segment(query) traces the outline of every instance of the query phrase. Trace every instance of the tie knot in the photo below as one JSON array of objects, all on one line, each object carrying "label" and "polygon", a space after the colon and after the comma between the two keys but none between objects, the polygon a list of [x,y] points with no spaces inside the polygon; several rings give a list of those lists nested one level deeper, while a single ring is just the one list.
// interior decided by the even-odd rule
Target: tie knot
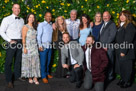
[{"label": "tie knot", "polygon": [[20,17],[15,17],[15,19],[20,19]]}]

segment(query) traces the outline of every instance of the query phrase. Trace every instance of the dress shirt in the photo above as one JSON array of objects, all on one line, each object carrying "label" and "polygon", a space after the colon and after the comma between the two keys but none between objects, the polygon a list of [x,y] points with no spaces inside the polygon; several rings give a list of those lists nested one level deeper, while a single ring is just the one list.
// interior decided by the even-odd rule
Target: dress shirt
[{"label": "dress shirt", "polygon": [[44,49],[52,47],[51,45],[52,39],[52,35],[53,31],[52,27],[52,23],[49,23],[46,21],[43,22],[38,25],[37,32],[38,30],[37,38],[39,47],[43,47]]},{"label": "dress shirt", "polygon": [[104,22],[101,28],[100,33],[101,34],[103,28],[105,28],[108,23],[109,22]]},{"label": "dress shirt", "polygon": [[22,29],[22,28],[24,24],[24,20],[22,18],[18,19],[15,19],[15,17],[18,17],[13,14],[4,18],[1,24],[0,33],[0,34],[4,40],[8,41],[9,42],[13,39],[22,39],[22,35],[21,37],[22,31],[21,33]]},{"label": "dress shirt", "polygon": [[[91,72],[91,69],[90,68],[91,68],[91,50],[93,50],[91,48],[87,48],[86,52],[85,52],[85,55],[86,55],[86,64],[87,64],[87,69]],[[90,51],[90,55],[89,55],[89,51]],[[90,62],[89,61],[90,61]],[[89,64],[90,63],[90,64]]]},{"label": "dress shirt", "polygon": [[72,39],[78,39],[79,29],[80,21],[81,20],[77,19],[74,21],[73,21],[70,19],[66,19],[65,22],[66,20],[67,29]]},{"label": "dress shirt", "polygon": [[120,24],[121,28],[123,26],[125,22],[121,22]]}]

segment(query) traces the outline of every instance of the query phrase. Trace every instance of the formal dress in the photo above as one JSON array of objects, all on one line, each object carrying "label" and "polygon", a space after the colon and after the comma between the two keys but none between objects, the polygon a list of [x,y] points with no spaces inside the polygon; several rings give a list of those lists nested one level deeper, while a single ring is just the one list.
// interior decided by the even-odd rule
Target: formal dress
[{"label": "formal dress", "polygon": [[61,48],[59,47],[61,47],[59,43],[62,43],[62,33],[59,29],[58,32],[58,40],[56,42],[56,47],[58,50],[58,56],[59,54],[57,69],[56,67],[55,77],[59,78],[66,77],[66,72],[67,74],[66,69],[65,71],[62,67],[61,58]]},{"label": "formal dress", "polygon": [[89,34],[90,35],[92,31],[92,30],[91,26],[90,28],[86,28],[81,30],[80,31],[79,44],[80,42],[81,46],[84,46],[86,42],[86,40]]},{"label": "formal dress", "polygon": [[[2,21],[0,31],[1,36],[5,41],[10,42],[12,40],[16,41],[16,43],[14,44],[7,43],[9,44],[5,45],[10,47],[6,48],[6,52],[5,67],[5,72],[6,80],[7,82],[11,82],[13,81],[12,79],[13,77],[11,67],[13,59],[14,57],[15,61],[14,59],[15,62],[14,67],[14,79],[18,79],[21,75],[21,68],[22,52],[22,47],[19,47],[23,44],[22,43],[21,31],[24,24],[24,20],[20,17],[16,16],[13,13],[12,15],[5,17]],[[17,17],[19,18],[16,18]]]},{"label": "formal dress", "polygon": [[[131,81],[133,64],[133,60],[135,59],[135,55],[134,48],[123,48],[119,47],[121,48],[116,49],[116,63],[115,67],[116,69],[116,73],[120,74],[122,80],[126,82],[130,82]],[[118,29],[116,37],[115,42],[120,45],[124,43],[131,44],[133,44],[135,35],[136,34],[136,30],[133,24],[131,23],[129,23],[126,27],[125,29],[124,26],[120,26],[120,28]],[[121,52],[122,53],[126,55],[123,57],[120,56]]]},{"label": "formal dress", "polygon": [[[23,54],[25,53],[23,52],[22,57],[22,66],[21,77],[29,78],[32,77],[41,77],[40,70],[40,63],[38,49],[37,40],[36,42],[37,31],[33,28],[28,25],[25,25],[28,29],[26,37],[26,44],[27,54]],[[21,50],[23,51],[24,51],[25,50]]]},{"label": "formal dress", "polygon": [[100,32],[100,30],[103,24],[103,22],[98,25],[95,25],[95,22],[94,25],[92,28],[92,34],[95,38],[95,41],[98,41],[98,37]]}]

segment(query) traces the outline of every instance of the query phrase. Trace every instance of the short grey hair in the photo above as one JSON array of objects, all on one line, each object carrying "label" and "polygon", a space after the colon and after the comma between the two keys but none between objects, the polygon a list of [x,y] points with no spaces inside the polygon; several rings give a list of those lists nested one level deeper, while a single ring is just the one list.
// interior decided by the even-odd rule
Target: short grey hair
[{"label": "short grey hair", "polygon": [[74,9],[70,11],[70,13],[71,15],[71,12],[75,12],[77,15],[77,10]]}]

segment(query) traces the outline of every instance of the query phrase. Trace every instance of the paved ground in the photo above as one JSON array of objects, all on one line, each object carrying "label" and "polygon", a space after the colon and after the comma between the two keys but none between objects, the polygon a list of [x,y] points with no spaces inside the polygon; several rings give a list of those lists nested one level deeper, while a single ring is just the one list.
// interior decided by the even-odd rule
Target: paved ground
[{"label": "paved ground", "polygon": [[[74,83],[70,83],[69,80],[64,78],[60,79],[57,78],[49,79],[49,83],[47,84],[43,84],[41,80],[40,81],[40,85],[36,86],[38,85],[33,84],[29,84],[27,80],[26,82],[15,81],[14,85],[14,89],[10,89],[6,87],[6,83],[5,81],[4,74],[0,74],[0,91],[94,91],[94,89],[89,90],[85,90],[83,87],[83,84],[82,87],[78,89],[74,87],[76,86],[75,85]],[[118,81],[119,80],[115,80],[111,82],[107,88],[106,91],[136,91],[136,84],[133,84],[132,87],[125,89],[123,89],[117,86],[116,84]]]}]

